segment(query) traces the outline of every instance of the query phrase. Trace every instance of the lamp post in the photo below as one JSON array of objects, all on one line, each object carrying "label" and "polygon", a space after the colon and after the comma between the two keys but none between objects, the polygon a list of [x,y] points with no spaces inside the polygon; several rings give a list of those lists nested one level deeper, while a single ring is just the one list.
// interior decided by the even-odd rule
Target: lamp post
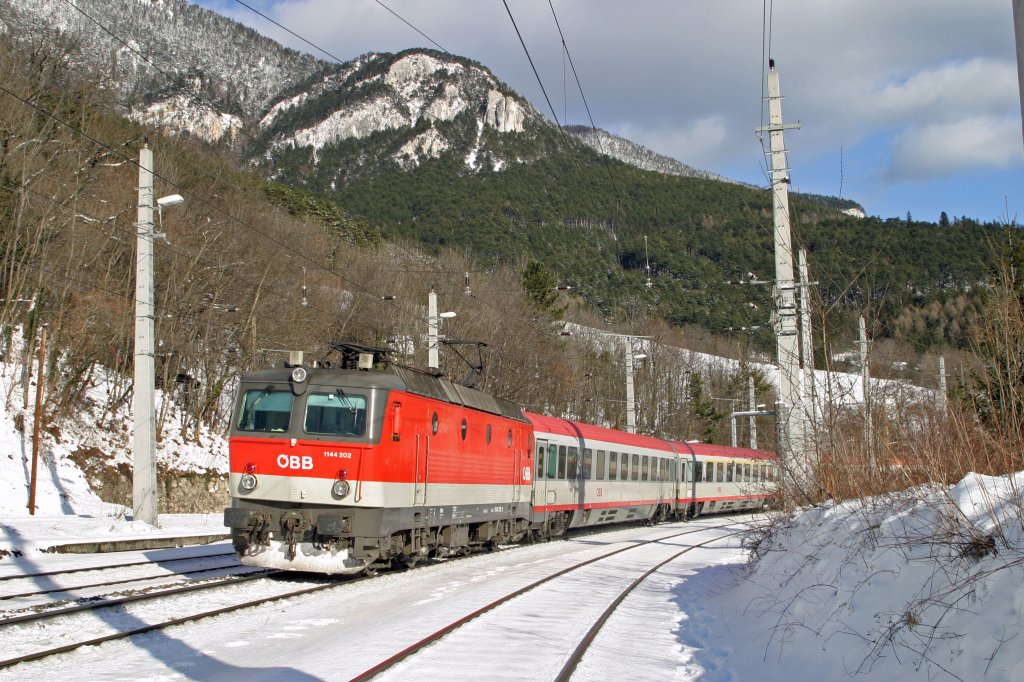
[{"label": "lamp post", "polygon": [[134,518],[156,526],[158,519],[156,462],[155,457],[155,310],[153,253],[154,239],[163,236],[154,234],[153,208],[159,207],[161,219],[163,207],[180,204],[185,200],[178,194],[159,199],[154,206],[153,153],[145,144],[140,152],[139,171],[139,193],[136,229],[137,241],[135,311],[135,341],[133,407],[134,432],[133,437],[133,508]]}]

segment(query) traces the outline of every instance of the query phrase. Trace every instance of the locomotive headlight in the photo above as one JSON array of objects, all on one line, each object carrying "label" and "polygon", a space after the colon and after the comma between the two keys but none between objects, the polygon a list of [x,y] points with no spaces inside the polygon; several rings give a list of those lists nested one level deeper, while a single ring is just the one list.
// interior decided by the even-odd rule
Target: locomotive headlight
[{"label": "locomotive headlight", "polygon": [[301,367],[295,367],[292,372],[291,375],[292,380],[296,383],[301,383],[305,381],[307,377],[307,372],[305,368]]},{"label": "locomotive headlight", "polygon": [[336,480],[331,489],[333,495],[339,498],[344,498],[350,493],[350,484],[344,480]]},{"label": "locomotive headlight", "polygon": [[245,473],[240,480],[240,487],[246,491],[252,491],[257,487],[258,483],[257,477],[250,473]]}]

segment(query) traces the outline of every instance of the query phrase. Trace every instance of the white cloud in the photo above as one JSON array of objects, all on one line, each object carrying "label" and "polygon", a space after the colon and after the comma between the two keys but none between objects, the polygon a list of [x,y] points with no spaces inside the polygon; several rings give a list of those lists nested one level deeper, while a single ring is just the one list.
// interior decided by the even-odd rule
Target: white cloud
[{"label": "white cloud", "polygon": [[924,116],[932,120],[961,117],[966,112],[1002,112],[1017,103],[1017,78],[1015,65],[1008,61],[976,58],[965,62],[952,63],[920,70],[902,81],[887,83],[867,101],[874,110],[875,118],[895,119]]},{"label": "white cloud", "polygon": [[885,173],[886,179],[896,181],[903,180],[922,181],[974,169],[1004,169],[1021,165],[1024,153],[1020,120],[1012,117],[976,116],[955,121],[923,125],[909,129],[894,140],[892,147],[892,160]]},{"label": "white cloud", "polygon": [[644,128],[628,124],[620,126],[612,132],[643,145],[660,154],[674,158],[688,165],[703,169],[711,167],[716,159],[720,155],[722,146],[730,140],[730,129],[724,117],[715,115],[699,119],[686,126],[662,128]]}]

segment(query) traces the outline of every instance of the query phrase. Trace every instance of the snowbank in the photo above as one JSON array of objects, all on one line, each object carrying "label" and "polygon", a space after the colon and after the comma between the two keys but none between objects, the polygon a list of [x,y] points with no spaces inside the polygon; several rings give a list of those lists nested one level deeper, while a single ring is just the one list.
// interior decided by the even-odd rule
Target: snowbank
[{"label": "snowbank", "polygon": [[868,680],[949,679],[1024,680],[1024,656],[1020,655],[1024,625],[1024,554],[1021,550],[1023,474],[996,478],[971,474],[954,487],[917,489],[886,497],[811,508],[777,521],[755,550],[757,559],[742,577],[735,571],[704,572],[677,587],[676,598],[689,619],[681,623],[679,637],[685,645],[698,647],[697,662],[705,668],[707,680],[830,680],[854,678]]}]

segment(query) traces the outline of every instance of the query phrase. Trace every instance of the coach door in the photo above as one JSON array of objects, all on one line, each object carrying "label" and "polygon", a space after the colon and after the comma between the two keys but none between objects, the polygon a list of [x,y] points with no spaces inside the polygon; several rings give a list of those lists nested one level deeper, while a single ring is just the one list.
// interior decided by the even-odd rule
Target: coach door
[{"label": "coach door", "polygon": [[555,494],[552,477],[548,476],[547,471],[551,458],[557,460],[556,447],[543,440],[536,440],[535,463],[533,474],[532,499],[532,506],[541,507],[554,502]]}]

